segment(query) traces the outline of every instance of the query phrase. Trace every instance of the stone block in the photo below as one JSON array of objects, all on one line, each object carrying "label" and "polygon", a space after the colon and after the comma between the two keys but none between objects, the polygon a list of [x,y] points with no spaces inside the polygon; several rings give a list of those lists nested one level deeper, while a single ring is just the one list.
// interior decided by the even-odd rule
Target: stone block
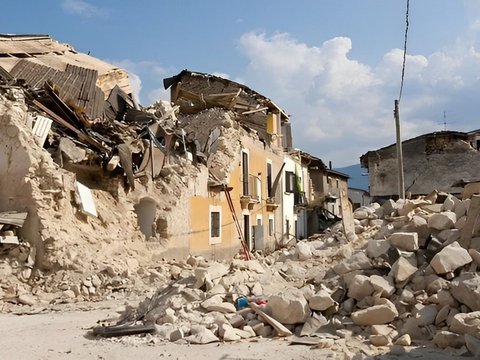
[{"label": "stone block", "polygon": [[433,343],[440,348],[445,348],[449,347],[454,348],[460,348],[465,345],[465,343],[464,336],[448,331],[439,331],[434,335],[433,339]]},{"label": "stone block", "polygon": [[480,333],[480,311],[476,311],[468,313],[459,313],[455,315],[451,318],[450,325],[450,331],[460,334],[469,334],[473,336],[478,336]]},{"label": "stone block", "polygon": [[370,261],[366,255],[362,252],[357,252],[348,259],[344,260],[342,263],[338,264],[333,267],[334,272],[338,275],[342,275],[355,270],[362,270],[371,269],[372,265]]},{"label": "stone block", "polygon": [[370,282],[368,277],[364,275],[355,275],[349,284],[348,297],[353,298],[359,301],[363,299],[368,296],[373,295],[374,289]]},{"label": "stone block", "polygon": [[389,275],[394,277],[394,278],[397,283],[401,283],[407,280],[412,276],[413,276],[418,269],[414,266],[406,259],[404,257],[400,257],[392,266],[391,270]]},{"label": "stone block", "polygon": [[408,251],[415,251],[419,249],[418,240],[418,234],[414,232],[413,233],[403,232],[398,232],[392,234],[389,238],[390,244],[395,247],[401,250]]},{"label": "stone block", "polygon": [[271,313],[272,317],[283,324],[291,324],[304,323],[310,315],[311,312],[307,302],[300,290],[291,288],[293,289],[287,289],[275,295],[269,297],[268,300],[267,310]]},{"label": "stone block", "polygon": [[367,245],[366,249],[366,253],[369,258],[376,258],[382,255],[386,255],[387,254],[390,247],[390,243],[388,240],[382,239],[377,240],[373,239],[369,239]]},{"label": "stone block", "polygon": [[392,277],[388,276],[383,277],[376,275],[372,275],[369,279],[371,284],[374,289],[375,292],[380,292],[380,296],[383,297],[387,298],[394,294],[396,289],[394,284],[394,280]]},{"label": "stone block", "polygon": [[475,358],[480,358],[480,339],[471,335],[465,333],[464,337],[465,341],[465,344],[467,348],[474,357]]},{"label": "stone block", "polygon": [[410,346],[411,344],[411,338],[409,334],[405,334],[397,338],[397,339],[394,343],[395,345],[404,346]]},{"label": "stone block", "polygon": [[428,219],[428,227],[434,229],[439,230],[443,230],[453,228],[457,219],[455,213],[451,211],[447,211],[439,213],[438,213],[431,215]]},{"label": "stone block", "polygon": [[207,311],[211,312],[230,313],[235,313],[236,309],[234,305],[230,303],[226,302],[222,302],[224,303],[215,304],[215,303],[207,305],[206,308]]},{"label": "stone block", "polygon": [[332,306],[335,305],[335,301],[331,298],[330,294],[324,289],[320,289],[316,294],[311,297],[308,301],[310,309],[317,311],[322,311],[326,310]]},{"label": "stone block", "polygon": [[430,264],[437,274],[444,274],[455,271],[458,268],[470,263],[472,259],[467,250],[461,247],[458,242],[454,242],[447,246],[434,256]]},{"label": "stone block", "polygon": [[424,326],[434,324],[436,317],[438,313],[436,306],[436,305],[432,304],[432,305],[421,306],[421,308],[417,311],[416,311],[414,315],[418,326]]},{"label": "stone block", "polygon": [[379,325],[386,324],[391,322],[398,316],[398,312],[395,305],[386,299],[379,299],[381,300],[385,300],[385,302],[377,305],[372,306],[368,308],[357,311],[351,314],[351,318],[354,324],[362,326],[369,325]]},{"label": "stone block", "polygon": [[298,257],[298,258],[300,261],[304,261],[309,259],[312,258],[312,253],[310,245],[306,242],[298,242],[296,245],[296,249]]},{"label": "stone block", "polygon": [[390,343],[390,339],[387,336],[383,335],[370,335],[369,338],[370,343],[374,346],[386,346]]},{"label": "stone block", "polygon": [[473,260],[477,265],[478,266],[480,266],[480,252],[478,250],[474,249],[469,249],[468,251]]},{"label": "stone block", "polygon": [[466,305],[473,311],[480,311],[480,276],[476,273],[466,273],[461,275],[454,279],[451,283],[451,293],[454,298],[461,303]]}]

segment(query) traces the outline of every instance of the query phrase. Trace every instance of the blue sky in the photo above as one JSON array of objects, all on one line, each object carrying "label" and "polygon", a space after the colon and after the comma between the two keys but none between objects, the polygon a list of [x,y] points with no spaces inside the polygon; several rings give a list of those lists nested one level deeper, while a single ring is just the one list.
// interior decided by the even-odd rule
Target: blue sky
[{"label": "blue sky", "polygon": [[[393,103],[399,93],[406,0],[260,0],[252,1],[188,0],[178,1],[75,0],[13,1],[3,2],[0,17],[0,33],[43,33],[70,44],[76,49],[121,66],[129,71],[143,105],[168,97],[162,86],[162,78],[174,75],[183,69],[217,74],[243,83],[273,100],[291,115],[295,146],[333,163],[337,167],[357,163],[361,154],[394,142]],[[479,128],[477,105],[480,87],[480,2],[473,0],[410,0],[410,23],[405,85],[401,102],[402,138],[408,138],[424,133],[443,129],[443,114],[445,110],[448,130],[469,130]]]}]

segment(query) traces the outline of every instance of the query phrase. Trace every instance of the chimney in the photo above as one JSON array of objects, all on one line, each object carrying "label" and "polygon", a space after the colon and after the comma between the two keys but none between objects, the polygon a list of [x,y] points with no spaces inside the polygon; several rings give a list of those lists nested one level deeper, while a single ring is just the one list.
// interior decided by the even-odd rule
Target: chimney
[{"label": "chimney", "polygon": [[329,168],[331,171],[332,167],[332,161],[329,161]]}]

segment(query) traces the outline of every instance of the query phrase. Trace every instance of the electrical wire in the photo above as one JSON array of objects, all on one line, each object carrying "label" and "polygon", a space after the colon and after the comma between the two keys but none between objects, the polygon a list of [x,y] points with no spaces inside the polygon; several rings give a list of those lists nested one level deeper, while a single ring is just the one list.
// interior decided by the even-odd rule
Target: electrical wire
[{"label": "electrical wire", "polygon": [[398,100],[399,104],[402,96],[404,81],[405,71],[406,58],[407,44],[408,35],[409,23],[409,0],[407,0],[406,3],[405,25],[404,46],[402,70],[401,78],[401,82]]}]

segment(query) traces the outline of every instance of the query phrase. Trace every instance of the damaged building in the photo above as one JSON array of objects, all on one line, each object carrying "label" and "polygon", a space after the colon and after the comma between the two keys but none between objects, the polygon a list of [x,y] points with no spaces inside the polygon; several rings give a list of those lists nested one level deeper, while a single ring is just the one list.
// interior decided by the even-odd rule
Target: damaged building
[{"label": "damaged building", "polygon": [[[457,194],[462,193],[464,183],[472,181],[478,181],[478,174],[480,170],[480,154],[476,147],[477,143],[475,137],[477,132],[468,133],[452,131],[442,131],[425,134],[402,142],[404,167],[405,191],[413,196],[428,194],[432,189]],[[368,152],[360,157],[362,167],[367,168],[369,173],[369,181],[370,193],[373,198],[389,198],[398,196],[398,170],[396,150],[396,146],[393,144],[386,147]]]},{"label": "damaged building", "polygon": [[[165,87],[171,89],[171,102],[160,101],[147,108],[134,102],[127,72],[43,35],[0,35],[0,113],[2,132],[0,143],[4,150],[1,155],[0,220],[2,227],[2,247],[7,248],[7,242],[14,242],[16,260],[2,262],[4,272],[32,282],[48,280],[52,287],[61,284],[76,295],[91,296],[107,283],[110,287],[123,286],[118,276],[137,270],[139,262],[165,258],[185,258],[189,255],[201,255],[210,259],[232,258],[237,255],[248,259],[254,251],[265,253],[309,235],[309,202],[329,190],[323,187],[312,190],[312,171],[299,150],[293,149],[290,120],[287,114],[271,100],[241,84],[212,75],[185,71],[164,80]],[[92,285],[92,277],[103,285]]]}]

